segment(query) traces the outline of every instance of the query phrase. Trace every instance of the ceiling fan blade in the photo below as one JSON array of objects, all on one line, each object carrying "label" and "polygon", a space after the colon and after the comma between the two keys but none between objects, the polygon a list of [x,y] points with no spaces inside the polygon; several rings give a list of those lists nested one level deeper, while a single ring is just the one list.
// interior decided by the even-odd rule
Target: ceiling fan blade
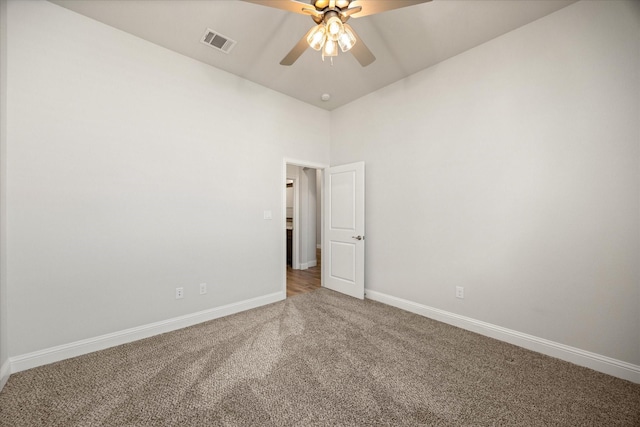
[{"label": "ceiling fan blade", "polygon": [[285,57],[281,60],[280,65],[289,66],[296,62],[296,61],[305,51],[309,46],[307,42],[308,37],[315,28],[316,27],[312,27],[297,43]]},{"label": "ceiling fan blade", "polygon": [[350,51],[362,66],[365,67],[369,65],[377,59],[356,33],[350,25],[344,24],[345,28],[347,28],[352,32],[356,39],[356,43],[350,50]]},{"label": "ceiling fan blade", "polygon": [[346,18],[352,15],[361,11],[362,10],[362,6],[355,6],[357,7],[353,7],[340,11],[339,14],[344,23],[345,20],[346,22]]},{"label": "ceiling fan blade", "polygon": [[380,0],[355,0],[350,3],[350,8],[358,6],[362,6],[362,11],[351,15],[355,18],[367,16],[380,13],[391,10],[415,5],[432,1],[433,0],[386,0],[388,1]]},{"label": "ceiling fan blade", "polygon": [[303,10],[305,9],[314,8],[310,3],[296,0],[242,0],[242,1],[274,8],[296,13],[308,15],[310,13]]},{"label": "ceiling fan blade", "polygon": [[306,14],[311,15],[317,18],[322,19],[324,15],[323,13],[317,11],[315,8],[311,7],[306,7],[302,9],[302,13]]}]

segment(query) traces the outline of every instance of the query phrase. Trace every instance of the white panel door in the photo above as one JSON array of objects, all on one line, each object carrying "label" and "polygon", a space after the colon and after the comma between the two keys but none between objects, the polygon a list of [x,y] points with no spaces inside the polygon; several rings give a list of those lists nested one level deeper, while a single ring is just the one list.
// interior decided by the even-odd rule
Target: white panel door
[{"label": "white panel door", "polygon": [[360,299],[364,299],[364,252],[365,248],[364,235],[365,226],[364,185],[364,162],[356,163],[329,168],[325,175],[325,241],[322,247],[323,251],[322,257],[324,286],[328,288]]}]

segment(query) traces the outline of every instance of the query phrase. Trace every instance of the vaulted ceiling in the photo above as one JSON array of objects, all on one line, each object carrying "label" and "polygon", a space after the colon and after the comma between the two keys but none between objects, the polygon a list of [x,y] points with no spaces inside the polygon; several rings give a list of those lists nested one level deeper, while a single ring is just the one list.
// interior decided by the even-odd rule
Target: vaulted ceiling
[{"label": "vaulted ceiling", "polygon": [[[576,0],[438,0],[350,20],[350,24],[377,58],[370,66],[362,67],[350,53],[341,53],[332,61],[322,61],[320,53],[309,48],[292,66],[283,66],[278,63],[314,24],[311,17],[237,0],[49,0],[54,3],[161,46],[321,108],[332,110],[356,99],[565,7]],[[229,53],[220,52],[200,42],[208,28],[238,42]],[[320,99],[324,93],[331,95],[327,102]],[[362,4],[383,0],[360,0]]]}]

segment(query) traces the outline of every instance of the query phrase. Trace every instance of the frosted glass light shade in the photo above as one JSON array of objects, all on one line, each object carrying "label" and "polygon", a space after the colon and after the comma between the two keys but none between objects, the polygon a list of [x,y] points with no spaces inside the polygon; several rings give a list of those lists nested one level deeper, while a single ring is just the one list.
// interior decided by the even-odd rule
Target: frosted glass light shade
[{"label": "frosted glass light shade", "polygon": [[323,50],[323,58],[326,57],[333,57],[338,55],[338,44],[335,40],[327,39],[324,45]]},{"label": "frosted glass light shade", "polygon": [[355,44],[357,40],[355,36],[351,30],[347,27],[345,27],[343,33],[339,36],[338,41],[342,52],[346,52],[350,50]]},{"label": "frosted glass light shade", "polygon": [[326,37],[326,31],[324,25],[318,25],[311,34],[307,37],[307,41],[310,47],[315,50],[320,51],[325,43]]},{"label": "frosted glass light shade", "polygon": [[334,41],[337,41],[339,37],[344,31],[344,26],[340,18],[336,16],[331,16],[326,22],[326,30],[327,38]]}]

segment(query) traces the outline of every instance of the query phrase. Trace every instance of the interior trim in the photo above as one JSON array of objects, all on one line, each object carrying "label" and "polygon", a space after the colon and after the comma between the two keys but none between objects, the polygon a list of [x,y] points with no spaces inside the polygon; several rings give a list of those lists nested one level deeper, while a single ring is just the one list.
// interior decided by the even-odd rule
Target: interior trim
[{"label": "interior trim", "polygon": [[286,299],[286,293],[277,292],[274,293],[242,301],[149,324],[74,342],[53,347],[9,358],[10,366],[10,373],[14,373],[97,351],[179,329],[265,305]]},{"label": "interior trim", "polygon": [[7,359],[2,365],[0,368],[0,391],[3,389],[11,373],[10,370],[10,361]]},{"label": "interior trim", "polygon": [[365,298],[380,302],[429,318],[458,327],[553,357],[636,383],[640,383],[640,366],[545,339],[449,312],[371,290],[365,290]]}]

